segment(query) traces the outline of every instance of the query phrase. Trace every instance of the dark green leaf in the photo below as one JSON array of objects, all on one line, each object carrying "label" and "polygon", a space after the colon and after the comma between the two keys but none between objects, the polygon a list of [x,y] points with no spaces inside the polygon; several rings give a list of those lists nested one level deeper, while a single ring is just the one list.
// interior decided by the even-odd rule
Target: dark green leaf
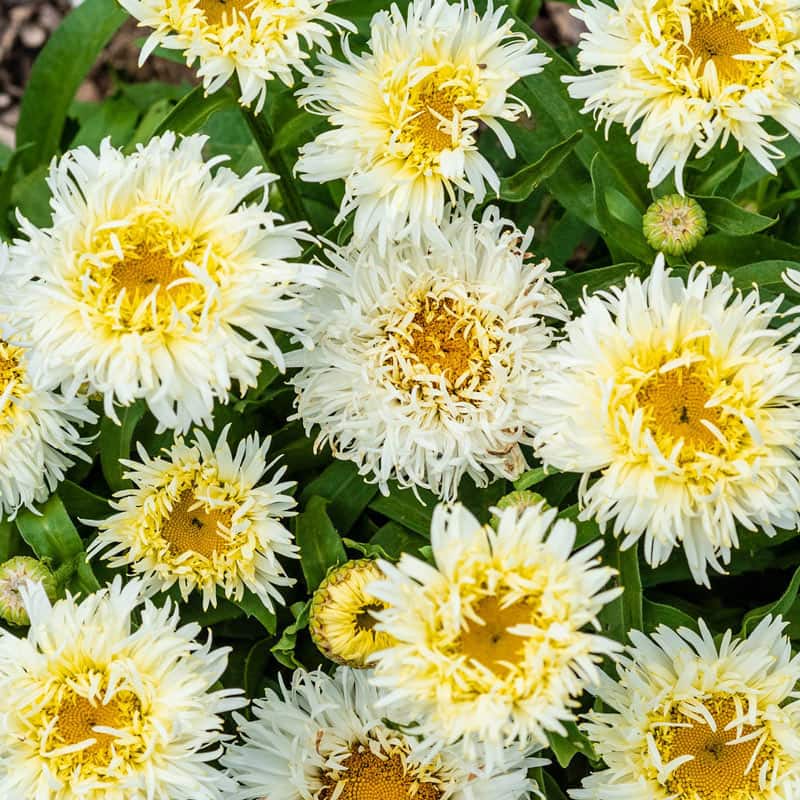
[{"label": "dark green leaf", "polygon": [[514,482],[514,488],[517,490],[524,490],[537,485],[545,479],[548,475],[548,471],[543,467],[539,467],[527,471]]},{"label": "dark green leaf", "polygon": [[11,154],[0,177],[0,236],[7,239],[12,238],[13,230],[8,216],[12,205],[12,191],[25,154],[33,145],[29,143],[18,148]]},{"label": "dark green leaf", "polygon": [[128,16],[115,0],[85,0],[82,4],[75,8],[52,35],[34,63],[21,103],[19,120],[16,132],[18,145],[30,143],[34,146],[26,153],[24,161],[28,169],[46,162],[58,152],[69,106],[77,90],[104,47]]},{"label": "dark green leaf", "polygon": [[647,633],[654,631],[658,626],[663,624],[675,630],[681,627],[687,627],[691,629],[696,629],[696,620],[684,612],[672,606],[653,602],[643,599],[643,630]]},{"label": "dark green leaf", "polygon": [[556,172],[568,155],[572,152],[583,135],[583,131],[577,130],[564,140],[549,148],[539,160],[532,164],[525,167],[510,177],[502,179],[499,194],[502,199],[510,202],[517,203],[524,201],[531,195],[533,191]]},{"label": "dark green leaf", "polygon": [[418,555],[421,548],[427,545],[428,539],[410,531],[402,526],[394,522],[388,522],[379,529],[371,538],[370,545],[382,551],[389,560],[398,560],[403,552],[407,552],[413,555]]},{"label": "dark green leaf", "polygon": [[348,559],[342,540],[331,521],[327,512],[328,501],[321,497],[315,496],[310,498],[303,512],[294,519],[296,541],[300,549],[301,566],[308,589],[313,592],[322,581],[330,567],[343,563]]},{"label": "dark green leaf", "polygon": [[800,590],[800,567],[794,573],[789,584],[782,594],[774,603],[768,604],[752,610],[745,615],[742,625],[741,636],[747,636],[767,615],[777,616],[787,614],[795,602]]},{"label": "dark green leaf", "polygon": [[323,497],[330,501],[327,512],[336,529],[343,535],[349,531],[377,493],[378,489],[375,484],[368,484],[358,473],[358,468],[354,463],[347,461],[335,461],[322,472],[322,474],[306,485],[300,497],[300,502],[303,503],[314,494]]},{"label": "dark green leaf", "polygon": [[277,619],[275,613],[267,608],[259,598],[259,597],[249,590],[245,590],[243,598],[235,603],[249,617],[257,619],[270,634],[275,634],[277,627]]},{"label": "dark green leaf", "polygon": [[598,758],[590,741],[578,728],[574,722],[566,721],[562,723],[566,730],[565,736],[552,731],[548,732],[548,741],[557,761],[562,768],[566,768],[571,762],[575,754],[580,753],[587,757],[590,761],[597,761]]},{"label": "dark green leaf", "polygon": [[727,269],[766,260],[785,260],[800,261],[800,247],[762,234],[755,234],[744,237],[736,237],[721,233],[706,236],[691,253],[687,255],[687,263],[702,261],[708,264]]},{"label": "dark green leaf", "polygon": [[434,494],[426,490],[417,490],[422,503],[414,495],[413,491],[409,489],[401,489],[395,484],[391,484],[389,496],[380,496],[370,504],[369,508],[380,513],[403,526],[427,538],[430,534],[430,526],[433,510],[438,501]]},{"label": "dark green leaf", "polygon": [[156,129],[155,136],[170,131],[187,135],[197,132],[205,123],[212,114],[223,109],[236,108],[236,100],[228,90],[222,90],[206,97],[202,87],[198,86],[178,102],[172,110],[161,122]]},{"label": "dark green leaf", "polygon": [[290,609],[295,618],[295,622],[285,628],[276,644],[269,650],[280,663],[290,669],[302,668],[304,666],[296,659],[294,651],[296,644],[297,634],[308,626],[311,599],[304,603],[300,602],[293,604]]},{"label": "dark green leaf", "polygon": [[0,521],[0,565],[16,554],[16,550],[18,537],[16,528],[13,522],[6,520]]},{"label": "dark green leaf", "polygon": [[777,218],[771,218],[746,210],[724,197],[712,197],[694,196],[705,211],[709,226],[727,234],[735,236],[744,236],[759,232],[769,227],[777,222]]},{"label": "dark green leaf", "polygon": [[619,539],[609,539],[605,549],[604,563],[616,569],[618,573],[615,580],[616,584],[624,590],[619,597],[607,604],[600,614],[610,636],[621,642],[627,642],[628,634],[631,629],[641,630],[643,626],[643,596],[638,557],[638,544],[622,551]]},{"label": "dark green leaf", "polygon": [[259,696],[262,682],[262,678],[269,661],[270,652],[269,647],[270,639],[261,639],[251,646],[245,661],[244,674],[244,683],[243,687],[246,695],[251,698]]},{"label": "dark green leaf", "polygon": [[130,455],[132,440],[137,425],[144,414],[145,408],[144,402],[140,400],[129,406],[125,407],[119,411],[120,425],[107,417],[102,420],[100,432],[100,455],[103,474],[111,490],[115,492],[128,487],[129,482],[123,478],[124,468],[120,463],[120,459],[127,459]]},{"label": "dark green leaf", "polygon": [[75,564],[76,571],[71,582],[77,590],[88,593],[98,590],[100,586],[87,562],[82,541],[62,502],[57,495],[53,495],[47,502],[38,507],[38,513],[25,509],[17,516],[16,523],[20,533],[39,558],[51,560],[56,568],[71,562]]},{"label": "dark green leaf", "polygon": [[80,520],[98,520],[108,516],[111,511],[110,507],[106,499],[87,490],[72,481],[66,480],[58,486],[58,494],[70,516]]}]

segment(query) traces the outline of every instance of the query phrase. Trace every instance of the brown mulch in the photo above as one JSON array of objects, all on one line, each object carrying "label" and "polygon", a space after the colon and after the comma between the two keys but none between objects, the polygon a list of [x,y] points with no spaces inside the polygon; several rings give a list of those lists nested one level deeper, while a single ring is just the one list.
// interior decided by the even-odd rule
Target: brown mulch
[{"label": "brown mulch", "polygon": [[[69,0],[0,0],[0,142],[13,147],[15,129],[19,113],[19,104],[34,60],[48,38],[71,8]],[[158,80],[170,83],[194,82],[193,73],[183,66],[160,58],[151,58],[142,68],[138,69],[139,41],[147,32],[137,27],[134,20],[129,20],[114,37],[79,90],[76,98],[83,101],[99,101],[113,90],[116,80],[141,81]]]}]

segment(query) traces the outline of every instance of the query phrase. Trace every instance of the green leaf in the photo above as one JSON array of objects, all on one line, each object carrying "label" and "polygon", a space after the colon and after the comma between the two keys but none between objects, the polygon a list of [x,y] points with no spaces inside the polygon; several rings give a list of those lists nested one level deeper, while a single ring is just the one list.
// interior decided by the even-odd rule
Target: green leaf
[{"label": "green leaf", "polygon": [[111,510],[107,500],[85,489],[81,486],[69,480],[65,480],[58,486],[58,494],[70,516],[82,520],[97,520],[108,516]]},{"label": "green leaf", "polygon": [[381,550],[389,560],[398,560],[403,552],[407,552],[413,555],[418,555],[421,549],[428,544],[428,539],[413,532],[395,522],[388,522],[377,531],[370,540],[370,545]]},{"label": "green leaf", "polygon": [[745,616],[742,623],[741,636],[746,636],[767,616],[782,616],[788,613],[797,598],[800,587],[800,566],[795,571],[789,584],[781,596],[773,603],[749,611]]},{"label": "green leaf", "polygon": [[559,143],[550,147],[538,161],[524,168],[507,178],[502,179],[499,194],[502,199],[510,202],[517,203],[524,201],[531,195],[533,191],[556,172],[568,155],[572,152],[583,135],[583,130],[578,130]]},{"label": "green leaf", "polygon": [[304,603],[300,602],[293,604],[290,609],[296,621],[285,628],[276,644],[270,650],[278,662],[290,669],[302,668],[303,664],[296,659],[294,652],[298,633],[308,626],[311,600]]},{"label": "green leaf", "polygon": [[550,473],[543,467],[539,467],[527,471],[513,483],[515,490],[524,490],[537,485],[547,478]]},{"label": "green leaf", "polygon": [[86,560],[83,543],[61,500],[57,495],[53,495],[47,502],[40,506],[36,512],[27,509],[21,512],[16,519],[16,525],[23,538],[40,559],[50,559],[56,568],[71,562],[75,563],[75,571],[71,583],[73,588],[85,593],[90,593],[100,589],[99,584]]},{"label": "green leaf", "polygon": [[0,565],[16,554],[16,550],[18,537],[14,523],[8,520],[2,520],[0,523]]},{"label": "green leaf", "polygon": [[641,630],[643,626],[643,593],[638,560],[638,543],[624,550],[620,547],[620,541],[616,538],[608,541],[605,551],[604,563],[617,570],[616,582],[623,590],[620,596],[606,605],[600,615],[607,628],[609,635],[621,642],[627,641],[629,631],[633,629]]},{"label": "green leaf", "polygon": [[16,131],[18,145],[31,143],[33,147],[26,153],[24,161],[27,169],[46,162],[58,152],[68,110],[76,91],[95,62],[99,54],[128,16],[115,0],[85,0],[82,4],[75,8],[52,35],[34,63],[21,103],[19,120]]},{"label": "green leaf", "polygon": [[270,634],[275,635],[277,628],[277,619],[275,613],[266,607],[257,595],[246,588],[243,598],[239,601],[235,601],[236,606],[242,610],[249,617],[257,619]]},{"label": "green leaf", "polygon": [[236,108],[236,100],[228,89],[221,90],[207,97],[200,85],[181,99],[157,127],[154,135],[160,135],[168,131],[172,131],[186,135],[197,132],[205,123],[212,114],[223,109]]},{"label": "green leaf", "polygon": [[627,262],[606,267],[589,270],[575,274],[571,274],[557,279],[554,283],[570,307],[574,310],[579,309],[579,301],[584,292],[591,294],[599,290],[615,286],[622,287],[628,276],[636,276],[643,277],[649,273],[650,267],[635,263]]},{"label": "green leaf", "polygon": [[547,772],[543,770],[543,789],[546,800],[568,800],[566,795],[552,776]]},{"label": "green leaf", "polygon": [[294,519],[295,535],[300,551],[301,566],[308,589],[312,593],[322,581],[330,567],[343,563],[348,559],[342,540],[331,521],[326,510],[329,503],[325,498],[314,496],[307,503],[304,511]]},{"label": "green leaf", "polygon": [[127,143],[135,128],[139,115],[139,111],[135,104],[125,96],[119,96],[110,99],[95,107],[92,114],[87,117],[70,144],[70,149],[85,145],[96,150],[103,139],[110,137],[112,145],[119,147]]},{"label": "green leaf", "polygon": [[686,256],[688,263],[703,261],[721,268],[728,269],[767,260],[785,260],[800,261],[800,247],[763,234],[755,234],[744,237],[736,237],[720,233],[705,236],[694,250]]},{"label": "green leaf", "polygon": [[789,286],[784,282],[782,277],[787,269],[797,269],[798,265],[795,261],[781,260],[767,260],[745,265],[729,271],[735,286],[746,293],[757,287],[760,293],[767,296],[774,296],[778,294],[792,292]]},{"label": "green leaf", "polygon": [[120,464],[120,459],[127,459],[130,455],[132,439],[137,425],[145,411],[145,403],[140,400],[122,409],[119,415],[121,424],[116,423],[108,417],[103,418],[100,430],[100,454],[102,471],[108,485],[113,492],[119,491],[129,486],[129,481],[123,478],[124,467]]},{"label": "green leaf", "polygon": [[593,160],[590,168],[592,181],[595,208],[600,230],[614,260],[619,260],[627,254],[649,265],[654,261],[655,253],[645,239],[642,228],[642,216],[620,192],[616,191],[613,185],[613,177],[606,160],[598,153]]},{"label": "green leaf", "polygon": [[381,546],[377,544],[360,542],[347,538],[343,538],[342,541],[346,548],[355,550],[366,558],[382,558],[388,560],[393,560],[391,555]]},{"label": "green leaf", "polygon": [[13,237],[13,228],[9,218],[9,212],[12,206],[12,191],[14,187],[17,175],[21,167],[25,153],[31,149],[33,145],[29,143],[17,148],[10,156],[0,177],[0,236],[9,239]]},{"label": "green leaf", "polygon": [[558,763],[562,768],[566,768],[571,762],[576,753],[580,753],[593,762],[597,761],[598,757],[589,739],[582,733],[574,722],[568,721],[561,721],[566,731],[566,736],[552,731],[547,733],[549,745]]},{"label": "green leaf", "polygon": [[358,474],[358,467],[351,461],[335,461],[324,470],[322,474],[306,485],[300,496],[300,502],[304,503],[315,494],[330,501],[327,512],[336,529],[343,535],[349,531],[377,493],[378,489],[375,484],[369,484]]},{"label": "green leaf", "polygon": [[310,138],[314,130],[322,126],[319,117],[303,110],[292,117],[278,129],[276,130],[270,155],[274,155],[290,148],[296,148],[304,141]]},{"label": "green leaf", "polygon": [[418,493],[423,502],[417,499],[411,489],[401,489],[395,484],[390,484],[390,492],[388,496],[381,496],[370,504],[369,508],[380,513],[403,526],[427,538],[430,534],[430,526],[433,510],[439,500],[430,491],[419,489]]},{"label": "green leaf", "polygon": [[696,620],[684,612],[672,606],[643,599],[643,631],[647,633],[654,631],[658,626],[663,624],[675,630],[681,627],[687,627],[691,629],[697,629]]},{"label": "green leaf", "polygon": [[261,639],[252,645],[246,657],[244,669],[244,681],[243,686],[245,693],[248,697],[255,697],[261,695],[261,680],[264,674],[269,661],[270,650],[268,646],[271,641],[268,639]]},{"label": "green leaf", "polygon": [[745,236],[764,230],[777,222],[778,218],[772,218],[748,211],[724,197],[694,196],[705,212],[709,225],[724,233],[736,236]]}]

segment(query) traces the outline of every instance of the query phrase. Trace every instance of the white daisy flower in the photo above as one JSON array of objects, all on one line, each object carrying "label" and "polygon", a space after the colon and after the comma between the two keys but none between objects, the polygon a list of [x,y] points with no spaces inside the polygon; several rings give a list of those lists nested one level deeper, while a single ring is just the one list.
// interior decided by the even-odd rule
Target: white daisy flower
[{"label": "white daisy flower", "polygon": [[[78,602],[70,596],[51,605],[41,585],[31,584],[21,592],[31,625],[27,637],[21,638],[0,630],[0,796],[7,800],[221,800],[233,788],[230,779],[209,764],[219,755],[222,721],[220,714],[243,705],[236,690],[211,690],[226,668],[228,647],[215,650],[194,640],[201,628],[196,624],[180,626],[178,611],[168,600],[161,609],[141,599],[138,580],[124,585],[118,577],[112,585]],[[133,617],[141,621],[134,628]]]},{"label": "white daisy flower", "polygon": [[734,290],[731,277],[724,273],[712,284],[713,268],[697,265],[685,280],[670,275],[659,255],[648,279],[627,278],[624,286],[583,298],[583,315],[567,324],[567,337],[553,349],[532,398],[531,416],[539,424],[534,448],[546,465],[584,474],[580,489],[583,519],[596,518],[602,528],[613,521],[614,535],[625,534],[624,548],[643,536],[645,558],[653,567],[662,564],[676,547],[683,547],[695,581],[707,584],[707,563],[719,572],[739,543],[737,526],[774,535],[777,528],[796,529],[800,523],[800,359],[797,338],[786,339],[797,326],[794,322],[773,327],[781,299],[762,304],[756,290],[744,295]]},{"label": "white daisy flower", "polygon": [[234,74],[239,81],[241,103],[247,107],[256,101],[255,111],[260,111],[265,101],[269,82],[277,77],[288,86],[294,86],[293,69],[309,75],[305,62],[314,47],[330,53],[328,24],[339,28],[354,29],[350,23],[327,12],[330,0],[119,0],[120,4],[145,27],[154,28],[143,47],[139,60],[140,66],[157,46],[181,51],[190,67],[199,62],[197,73],[207,93],[217,92]]},{"label": "white daisy flower", "polygon": [[662,625],[651,638],[635,631],[631,635],[630,657],[620,659],[617,682],[603,674],[597,694],[607,710],[587,714],[589,721],[583,727],[607,767],[584,778],[582,789],[569,791],[574,800],[787,800],[800,797],[800,703],[794,690],[800,676],[800,657],[792,658],[789,639],[781,633],[786,624],[779,618],[766,617],[746,639],[733,639],[729,630],[717,645],[707,627],[700,621],[700,635],[683,627],[676,632]]},{"label": "white daisy flower", "polygon": [[[300,255],[303,225],[277,225],[278,217],[267,210],[267,189],[273,178],[254,169],[242,178],[218,164],[222,159],[205,162],[201,152],[207,137],[193,136],[176,143],[175,134],[164,134],[127,156],[104,141],[97,156],[86,147],[71,151],[50,167],[53,225],[42,230],[21,219],[27,240],[18,240],[12,249],[16,271],[28,281],[7,309],[10,320],[35,346],[29,356],[32,371],[61,383],[70,398],[80,391],[103,393],[106,414],[115,419],[114,402],[125,406],[143,397],[163,428],[186,430],[191,423],[210,423],[214,401],[226,402],[234,380],[242,392],[256,383],[263,359],[284,367],[282,354],[269,328],[296,332],[303,319],[298,297],[299,285],[314,280],[316,268],[286,261]],[[261,199],[247,204],[245,199],[261,192]]]},{"label": "white daisy flower", "polygon": [[419,751],[415,738],[385,724],[386,710],[380,707],[380,693],[369,684],[368,673],[343,667],[331,677],[320,671],[295,671],[290,688],[282,685],[280,694],[269,689],[264,700],[254,701],[252,721],[235,714],[244,743],[229,748],[222,762],[243,787],[235,796],[239,800],[259,800],[267,795],[272,800],[418,800],[517,800],[529,797],[528,791],[539,792],[527,775],[527,768],[547,763],[540,759],[525,758],[520,750],[507,750],[505,764],[494,771],[448,747],[432,757]]},{"label": "white daisy flower", "polygon": [[113,568],[130,566],[135,574],[143,575],[148,586],[164,592],[177,582],[184,602],[193,590],[202,590],[203,607],[216,604],[217,588],[234,601],[241,600],[246,588],[253,592],[269,610],[274,610],[273,600],[283,604],[281,588],[294,584],[277,557],[298,558],[298,549],[281,519],[294,514],[295,499],[285,493],[296,484],[280,480],[286,468],[280,469],[267,483],[258,485],[267,469],[266,457],[271,439],[260,442],[256,433],[242,441],[233,453],[227,442],[228,426],[220,434],[215,448],[201,431],[196,431],[193,444],[187,446],[181,438],[162,457],[150,458],[141,444],[137,445],[141,462],[121,460],[134,487],[116,493],[110,505],[118,512],[108,519],[92,523],[101,529],[88,550],[90,556],[100,553]]},{"label": "white daisy flower", "polygon": [[774,143],[783,137],[769,133],[764,123],[771,117],[796,138],[800,138],[800,5],[794,0],[616,0],[616,6],[593,0],[579,3],[580,10],[573,13],[589,27],[579,43],[578,62],[585,75],[565,77],[571,97],[584,100],[584,111],[607,123],[621,122],[632,135],[638,159],[650,168],[650,186],[655,186],[673,172],[678,190],[683,194],[683,169],[693,151],[698,158],[732,138],[771,173],[777,172],[772,160],[783,158],[783,151]]},{"label": "white daisy flower", "polygon": [[600,629],[597,616],[605,604],[619,594],[619,589],[604,589],[614,571],[599,565],[600,540],[572,554],[577,529],[572,521],[556,520],[557,509],[546,509],[544,502],[534,507],[497,510],[496,528],[482,525],[462,505],[436,507],[430,531],[434,566],[404,553],[397,566],[379,562],[387,578],[369,585],[368,591],[388,606],[385,610],[372,612],[379,621],[377,628],[391,634],[397,643],[373,655],[374,681],[414,724],[430,746],[459,742],[468,757],[478,753],[490,763],[501,762],[504,747],[533,742],[546,746],[548,730],[566,734],[562,721],[574,719],[574,710],[586,685],[599,680],[598,662],[620,649],[617,644],[585,628]]},{"label": "white daisy flower", "polygon": [[[76,458],[87,459],[81,448],[86,442],[78,430],[82,424],[96,421],[97,417],[88,407],[85,397],[65,397],[53,388],[56,382],[43,376],[37,380],[30,372],[32,354],[29,348],[15,345],[3,319],[0,328],[0,515],[13,518],[22,507],[32,508],[34,503],[44,501],[56,487]],[[9,291],[9,281],[18,289],[5,245],[0,242],[0,276],[4,282],[3,303],[20,302],[17,291]]]},{"label": "white daisy flower", "polygon": [[477,224],[464,209],[447,221],[438,240],[425,247],[408,238],[392,243],[383,255],[377,242],[327,251],[332,265],[324,284],[308,301],[309,334],[315,345],[312,351],[297,351],[286,358],[302,369],[292,380],[297,390],[297,410],[308,431],[318,425],[317,446],[328,443],[337,457],[354,461],[386,493],[390,478],[405,486],[422,486],[452,499],[465,472],[482,486],[493,476],[515,477],[527,466],[519,446],[526,438],[531,381],[553,336],[546,319],[564,320],[569,316],[562,299],[552,287],[548,261],[533,265],[527,260],[532,230],[523,235],[491,207]]},{"label": "white daisy flower", "polygon": [[521,77],[538,73],[550,59],[533,51],[537,43],[511,31],[512,21],[501,22],[505,9],[494,10],[491,1],[485,14],[480,17],[469,0],[451,4],[443,0],[413,0],[405,18],[396,5],[373,16],[368,52],[356,56],[345,43],[345,62],[321,54],[319,75],[307,79],[308,86],[298,91],[301,105],[326,116],[333,127],[302,148],[297,169],[305,180],[321,182],[345,178],[346,188],[338,222],[355,209],[355,237],[364,241],[376,230],[382,247],[395,235],[436,235],[435,227],[444,217],[446,200],[459,189],[483,199],[487,183],[496,193],[500,180],[491,164],[477,150],[477,135],[480,122],[492,129],[509,155],[514,156],[513,145],[500,120],[512,122],[528,109],[508,92]]}]

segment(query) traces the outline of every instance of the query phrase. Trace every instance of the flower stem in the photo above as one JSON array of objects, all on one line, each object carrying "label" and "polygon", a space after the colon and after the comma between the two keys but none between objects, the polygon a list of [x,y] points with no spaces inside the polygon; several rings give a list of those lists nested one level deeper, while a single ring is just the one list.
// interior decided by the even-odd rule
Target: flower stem
[{"label": "flower stem", "polygon": [[249,108],[241,108],[243,114],[248,126],[256,141],[267,169],[278,175],[279,179],[277,186],[283,200],[285,215],[288,221],[299,221],[308,219],[301,195],[298,191],[293,178],[290,166],[281,152],[272,152],[274,135],[264,112],[258,114]]}]

